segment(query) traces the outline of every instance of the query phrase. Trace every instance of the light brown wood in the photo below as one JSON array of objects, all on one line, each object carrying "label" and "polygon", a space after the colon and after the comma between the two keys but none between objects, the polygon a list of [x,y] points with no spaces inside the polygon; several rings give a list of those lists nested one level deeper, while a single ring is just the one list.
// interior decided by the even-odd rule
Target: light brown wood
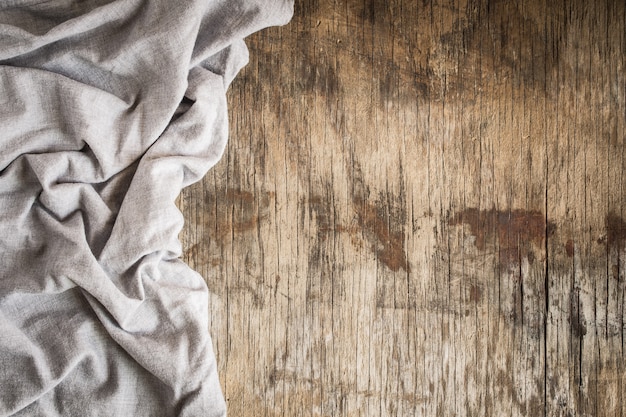
[{"label": "light brown wood", "polygon": [[624,1],[524,1],[304,0],[296,3],[296,15],[289,26],[267,30],[248,39],[252,59],[229,90],[231,140],[223,159],[202,182],[184,191],[179,202],[187,223],[180,237],[186,250],[184,259],[205,277],[211,291],[211,329],[230,416],[597,416],[626,416],[624,337],[626,258],[626,76],[626,14]]}]

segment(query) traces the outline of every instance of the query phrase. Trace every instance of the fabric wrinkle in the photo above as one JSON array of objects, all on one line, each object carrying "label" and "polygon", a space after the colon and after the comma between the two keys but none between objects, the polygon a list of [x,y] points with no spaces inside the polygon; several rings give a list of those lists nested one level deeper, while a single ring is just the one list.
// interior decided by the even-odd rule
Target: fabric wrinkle
[{"label": "fabric wrinkle", "polygon": [[258,0],[169,2],[164,0],[0,1],[0,202],[3,213],[0,217],[0,348],[0,416],[226,416],[226,408],[218,377],[217,364],[209,332],[208,290],[204,279],[181,260],[182,248],[178,237],[184,218],[174,203],[182,188],[198,181],[220,160],[228,137],[226,89],[249,58],[243,38],[265,27],[287,23],[293,12],[292,0],[262,1]]}]

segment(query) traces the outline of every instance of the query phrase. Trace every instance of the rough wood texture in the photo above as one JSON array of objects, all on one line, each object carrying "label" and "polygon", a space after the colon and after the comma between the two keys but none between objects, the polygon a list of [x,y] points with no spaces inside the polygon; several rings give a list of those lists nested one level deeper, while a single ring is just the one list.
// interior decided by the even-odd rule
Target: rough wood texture
[{"label": "rough wood texture", "polygon": [[626,18],[624,0],[570,1],[303,0],[296,4],[296,14],[290,26],[263,31],[249,40],[252,60],[230,89],[231,141],[223,160],[201,183],[184,191],[180,204],[187,223],[182,235],[186,260],[206,278],[211,291],[211,326],[221,377],[231,416],[480,416],[485,415],[626,416],[626,370],[624,336],[626,261],[626,57]]}]

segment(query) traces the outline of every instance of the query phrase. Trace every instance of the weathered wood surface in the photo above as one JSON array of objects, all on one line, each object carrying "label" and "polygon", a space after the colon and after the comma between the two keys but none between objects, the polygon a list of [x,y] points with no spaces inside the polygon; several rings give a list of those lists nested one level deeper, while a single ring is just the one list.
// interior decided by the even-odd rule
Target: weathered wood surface
[{"label": "weathered wood surface", "polygon": [[289,26],[264,31],[249,39],[251,61],[230,89],[231,142],[222,161],[201,183],[186,190],[179,202],[187,223],[181,235],[187,261],[206,278],[211,292],[211,329],[230,416],[480,416],[485,415],[626,416],[626,371],[624,337],[626,261],[626,67],[626,16],[624,0],[572,1],[303,0],[296,4],[296,15]]}]

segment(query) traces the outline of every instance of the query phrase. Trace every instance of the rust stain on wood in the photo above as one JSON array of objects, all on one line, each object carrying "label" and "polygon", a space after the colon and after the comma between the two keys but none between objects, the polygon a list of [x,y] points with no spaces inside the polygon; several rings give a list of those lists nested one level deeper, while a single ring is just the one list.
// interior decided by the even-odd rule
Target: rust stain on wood
[{"label": "rust stain on wood", "polygon": [[485,210],[474,208],[468,208],[450,217],[448,224],[453,226],[468,225],[470,229],[470,234],[475,238],[474,243],[478,250],[484,251],[489,244],[497,244],[500,264],[508,268],[519,266],[521,259],[526,258],[532,264],[535,259],[535,251],[541,248],[547,236],[553,234],[556,226],[551,222],[547,222],[544,214],[538,211],[515,210],[501,211],[495,209]]}]

